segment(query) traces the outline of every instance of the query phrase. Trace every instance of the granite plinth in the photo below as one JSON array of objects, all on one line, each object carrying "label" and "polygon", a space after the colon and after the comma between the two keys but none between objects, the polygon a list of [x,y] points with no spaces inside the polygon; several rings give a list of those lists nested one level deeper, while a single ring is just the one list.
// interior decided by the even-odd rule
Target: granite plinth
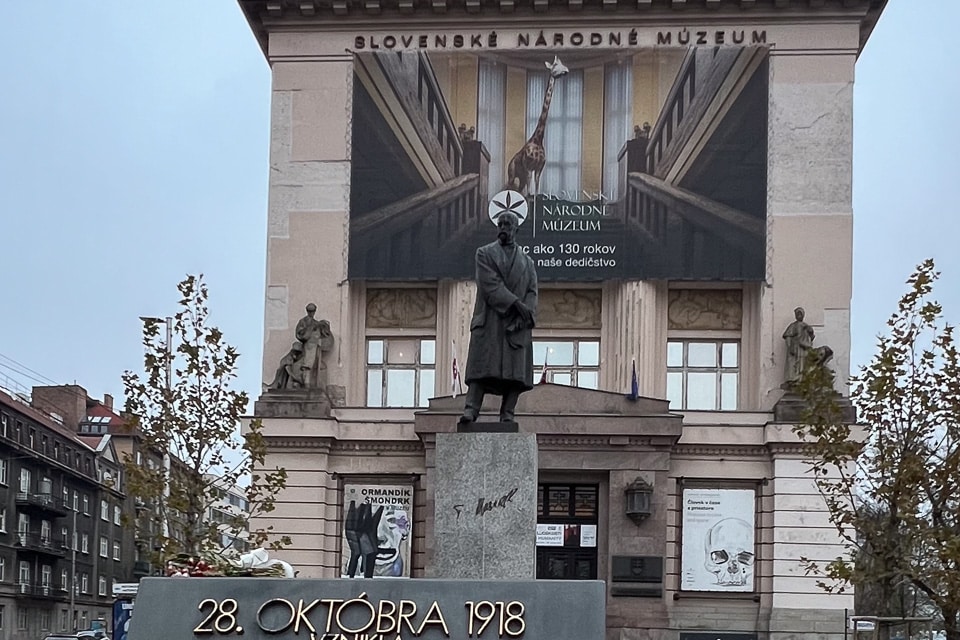
[{"label": "granite plinth", "polygon": [[603,639],[605,630],[605,593],[603,581],[489,581],[341,579],[337,580],[264,578],[148,578],[140,581],[135,614],[131,619],[128,640],[167,640],[171,638],[226,637],[245,640],[344,640],[369,637],[396,640],[452,640],[471,637],[480,640],[516,638],[563,640]]},{"label": "granite plinth", "polygon": [[[804,414],[807,407],[807,403],[804,398],[789,390],[774,406],[774,421],[778,423],[788,423],[795,424],[803,422],[805,418]],[[842,424],[852,424],[856,422],[856,412],[849,398],[837,394],[835,402],[840,413]]]},{"label": "granite plinth", "polygon": [[523,580],[535,578],[536,546],[537,482],[538,472],[536,435],[528,433],[440,433],[436,439],[435,520],[435,550],[431,578]]},{"label": "granite plinth", "polygon": [[254,415],[263,418],[329,418],[331,406],[329,397],[324,391],[317,389],[306,389],[302,390],[266,390],[255,403],[254,410]]}]

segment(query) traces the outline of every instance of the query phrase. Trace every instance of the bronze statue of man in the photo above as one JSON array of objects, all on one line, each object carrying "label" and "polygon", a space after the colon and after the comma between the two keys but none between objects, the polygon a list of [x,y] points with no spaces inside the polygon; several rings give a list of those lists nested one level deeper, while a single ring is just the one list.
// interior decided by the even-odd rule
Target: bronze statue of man
[{"label": "bronze statue of man", "polygon": [[537,277],[533,262],[515,242],[520,219],[511,212],[504,212],[497,218],[498,240],[477,249],[475,258],[477,291],[474,313],[470,326],[471,336],[464,379],[468,386],[464,411],[459,423],[475,422],[479,414],[485,393],[501,395],[500,421],[513,421],[519,394],[531,389],[533,379],[532,332],[535,322],[538,294]]}]

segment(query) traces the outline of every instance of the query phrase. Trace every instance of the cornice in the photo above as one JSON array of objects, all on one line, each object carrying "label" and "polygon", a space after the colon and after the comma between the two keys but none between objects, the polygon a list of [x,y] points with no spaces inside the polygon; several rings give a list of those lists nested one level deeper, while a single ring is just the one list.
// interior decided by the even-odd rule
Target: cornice
[{"label": "cornice", "polygon": [[829,13],[861,17],[861,48],[865,43],[888,0],[237,0],[262,49],[266,54],[268,30],[291,27],[319,29],[331,24],[364,24],[370,26],[388,22],[404,22],[423,27],[431,27],[432,23],[461,24],[475,21],[481,15],[504,20],[512,16],[539,16],[540,21],[548,14],[552,16],[583,19],[585,14],[622,18],[674,20],[683,15],[684,19],[734,17],[744,19],[750,16],[796,20]]}]

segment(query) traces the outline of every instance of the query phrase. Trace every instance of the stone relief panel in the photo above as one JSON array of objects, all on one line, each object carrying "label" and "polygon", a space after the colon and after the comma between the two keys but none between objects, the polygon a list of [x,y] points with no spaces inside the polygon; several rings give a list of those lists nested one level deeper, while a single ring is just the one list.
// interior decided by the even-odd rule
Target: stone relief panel
[{"label": "stone relief panel", "polygon": [[668,328],[682,330],[738,330],[742,329],[743,311],[741,290],[683,289],[674,289],[669,292],[668,305]]},{"label": "stone relief panel", "polygon": [[366,327],[371,328],[435,328],[437,321],[437,293],[435,289],[419,288],[372,288],[367,290],[366,319]]},{"label": "stone relief panel", "polygon": [[536,322],[538,328],[559,329],[601,329],[601,306],[602,294],[601,290],[585,289],[540,289]]}]

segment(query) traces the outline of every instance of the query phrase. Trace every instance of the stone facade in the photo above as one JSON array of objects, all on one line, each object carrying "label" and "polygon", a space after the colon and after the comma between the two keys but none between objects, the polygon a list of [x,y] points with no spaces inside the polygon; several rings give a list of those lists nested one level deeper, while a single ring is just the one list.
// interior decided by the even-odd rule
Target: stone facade
[{"label": "stone facade", "polygon": [[[477,59],[496,33],[496,61],[505,64],[505,105],[525,90],[522,56],[566,57],[582,70],[583,95],[604,95],[606,66],[592,66],[591,54],[633,56],[632,124],[664,126],[661,110],[676,93],[674,76],[692,47],[721,55],[733,44],[755,44],[763,53],[738,57],[697,127],[675,128],[689,138],[675,156],[677,185],[689,185],[705,140],[742,114],[732,102],[762,82],[766,142],[758,172],[766,183],[759,202],[765,214],[760,243],[764,273],[758,278],[604,278],[575,282],[556,279],[542,282],[544,323],[534,340],[597,342],[596,391],[548,383],[522,396],[517,417],[522,432],[537,436],[539,486],[594,487],[597,515],[594,529],[581,529],[580,547],[596,559],[591,576],[607,582],[607,638],[679,640],[686,633],[755,633],[764,638],[841,637],[852,595],[826,595],[803,570],[799,558],[831,559],[841,550],[791,428],[775,419],[774,406],[781,397],[785,349],[781,334],[801,304],[820,344],[830,344],[842,393],[849,365],[852,240],[852,99],[855,62],[880,10],[874,1],[784,3],[771,0],[648,0],[635,3],[518,1],[482,2],[359,1],[307,2],[240,0],[273,72],[263,376],[270,380],[307,302],[315,302],[337,340],[327,359],[328,384],[343,392],[325,415],[262,414],[270,445],[269,464],[287,468],[288,486],[268,522],[295,542],[283,556],[307,577],[339,577],[345,554],[344,483],[411,487],[408,576],[430,576],[436,547],[434,518],[437,435],[453,432],[463,399],[451,396],[454,357],[463,369],[475,288],[469,278],[373,279],[351,276],[351,203],[368,196],[351,192],[360,165],[371,161],[368,132],[353,126],[357,98],[388,112],[393,96],[376,74],[355,72],[355,54],[400,49],[452,55],[431,69],[451,122],[476,128],[481,119]],[[707,488],[749,490],[756,496],[751,580],[741,587],[703,591],[684,588],[684,492]],[[738,356],[730,404],[710,410],[668,409],[668,342],[735,343]],[[407,350],[419,339],[432,340],[431,378],[416,378],[430,406],[391,409],[371,364],[371,339],[412,371],[418,365]],[[584,99],[581,186],[600,188],[604,161],[597,160],[605,115],[602,102]],[[430,189],[453,183],[417,140],[416,126],[397,117],[390,129],[405,153],[422,160],[417,170]],[[636,567],[662,558],[662,579],[631,593],[618,568],[625,561]],[[626,515],[626,489],[638,478],[653,486],[648,517],[637,523]],[[531,130],[507,107],[503,129],[504,162]],[[628,400],[634,370],[640,398]],[[618,46],[608,46],[613,30],[624,34]],[[549,39],[538,50],[536,40],[542,29]],[[571,54],[578,33],[587,43]],[[629,161],[633,142],[627,142],[621,157]],[[603,44],[588,48],[595,31]],[[412,195],[399,201],[419,207]]]}]

